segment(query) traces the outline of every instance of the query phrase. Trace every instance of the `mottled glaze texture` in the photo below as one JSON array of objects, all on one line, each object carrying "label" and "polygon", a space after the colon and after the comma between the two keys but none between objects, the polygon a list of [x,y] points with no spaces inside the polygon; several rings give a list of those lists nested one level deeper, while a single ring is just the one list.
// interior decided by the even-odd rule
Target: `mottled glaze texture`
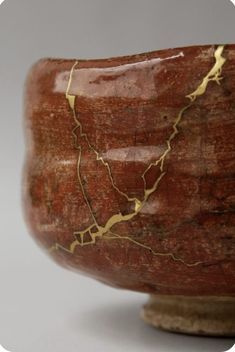
[{"label": "mottled glaze texture", "polygon": [[83,272],[113,286],[157,294],[235,296],[235,45],[208,45],[164,50],[132,56],[101,60],[70,60],[44,59],[35,64],[28,76],[25,100],[25,116],[28,146],[24,177],[24,201],[26,218],[33,236],[57,262],[68,268]]}]

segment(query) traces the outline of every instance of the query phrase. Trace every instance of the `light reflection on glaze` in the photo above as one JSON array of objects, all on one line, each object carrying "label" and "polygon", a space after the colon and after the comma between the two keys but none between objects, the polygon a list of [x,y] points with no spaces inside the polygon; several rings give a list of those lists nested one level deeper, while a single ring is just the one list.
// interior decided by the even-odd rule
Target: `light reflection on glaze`
[{"label": "light reflection on glaze", "polygon": [[[121,65],[113,67],[103,68],[85,68],[75,69],[73,73],[73,79],[70,86],[70,95],[89,97],[111,97],[136,98],[149,99],[158,96],[158,88],[154,79],[156,73],[165,69],[165,66],[160,64],[165,61],[179,59],[184,56],[182,51],[178,54],[164,59],[156,58],[135,63]],[[63,93],[67,90],[68,78],[70,75],[70,71],[58,73],[55,82],[54,93]],[[138,69],[138,75],[135,74]]]},{"label": "light reflection on glaze", "polygon": [[132,146],[124,148],[120,148],[110,149],[106,152],[101,154],[101,157],[105,160],[109,161],[109,160],[113,161],[126,162],[137,162],[145,164],[149,164],[150,161],[159,158],[162,154],[165,148],[165,145],[157,146],[152,145],[154,146]]},{"label": "light reflection on glaze", "polygon": [[[82,231],[75,232],[74,235],[76,239],[70,246],[69,249],[57,243],[51,247],[50,251],[61,249],[70,253],[74,253],[76,247],[94,244],[97,237],[100,237],[108,239],[114,239],[127,240],[143,248],[150,250],[154,255],[161,256],[167,256],[188,266],[195,266],[200,264],[203,262],[185,263],[183,259],[177,257],[172,253],[159,253],[154,251],[151,247],[139,242],[128,236],[122,236],[112,231],[113,225],[123,222],[127,222],[140,213],[148,201],[150,196],[157,190],[160,183],[166,174],[165,167],[165,161],[172,148],[172,142],[179,133],[179,125],[185,113],[193,104],[197,98],[205,93],[209,82],[213,81],[220,85],[222,68],[226,60],[222,55],[224,50],[224,46],[218,46],[214,53],[215,63],[210,71],[203,79],[201,83],[194,92],[185,96],[191,101],[181,109],[176,117],[172,127],[173,131],[165,142],[165,149],[157,159],[149,164],[142,175],[144,183],[144,198],[141,200],[134,198],[132,199],[125,195],[128,201],[134,202],[135,206],[133,210],[128,214],[123,214],[121,213],[115,214],[109,218],[104,226],[100,226],[94,216],[83,186],[81,180],[80,167],[82,152],[81,148],[78,144],[79,154],[77,171],[78,169],[78,177],[84,198],[93,217],[94,221],[90,226]],[[81,123],[76,115],[75,108],[75,100],[77,95],[81,95],[79,91],[75,96],[71,88],[73,81],[73,75],[78,62],[75,62],[71,70],[66,91],[66,98],[73,113],[73,118],[76,124],[73,134],[77,143],[77,136],[75,132],[78,128],[79,129],[81,137],[85,137],[88,145],[92,152],[96,154],[97,160],[102,162],[107,167],[112,185],[121,195],[125,194],[117,188],[112,177],[110,166],[96,150],[92,146],[87,136],[83,131]],[[150,168],[158,166],[161,174],[155,180],[152,187],[148,187],[146,181],[145,177]],[[88,242],[84,242],[84,236],[88,233],[92,239]]]}]

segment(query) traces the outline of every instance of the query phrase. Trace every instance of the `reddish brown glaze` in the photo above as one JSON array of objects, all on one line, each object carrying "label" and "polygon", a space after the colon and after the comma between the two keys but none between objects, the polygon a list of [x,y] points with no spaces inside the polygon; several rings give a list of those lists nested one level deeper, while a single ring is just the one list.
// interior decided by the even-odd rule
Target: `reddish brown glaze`
[{"label": "reddish brown glaze", "polygon": [[108,284],[137,291],[166,294],[201,295],[235,295],[235,45],[226,45],[221,51],[216,72],[216,53],[219,47],[214,45],[171,49],[133,56],[103,60],[67,60],[45,59],[39,61],[30,71],[26,86],[25,109],[28,148],[24,181],[24,200],[26,217],[32,234],[57,262],[68,268],[83,272]]}]

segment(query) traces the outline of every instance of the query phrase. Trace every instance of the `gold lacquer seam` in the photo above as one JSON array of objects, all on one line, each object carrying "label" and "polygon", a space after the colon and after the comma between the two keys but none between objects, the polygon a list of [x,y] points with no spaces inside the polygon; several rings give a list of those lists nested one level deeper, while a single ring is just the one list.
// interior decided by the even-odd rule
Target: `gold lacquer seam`
[{"label": "gold lacquer seam", "polygon": [[[189,102],[186,106],[182,108],[176,118],[172,127],[173,130],[166,142],[166,148],[162,155],[154,162],[150,163],[142,175],[142,177],[144,184],[144,198],[141,202],[138,198],[130,198],[127,194],[123,192],[115,185],[110,167],[91,144],[87,136],[83,131],[81,123],[76,115],[75,108],[75,104],[76,96],[69,94],[74,70],[78,63],[78,61],[75,62],[70,73],[68,85],[66,92],[66,98],[72,111],[76,126],[73,130],[73,135],[75,140],[75,144],[79,152],[77,168],[78,180],[85,200],[94,221],[91,225],[82,231],[73,232],[76,240],[71,243],[68,249],[57,243],[51,247],[50,251],[58,250],[61,249],[72,254],[73,254],[77,246],[87,246],[95,243],[97,238],[117,240],[126,240],[140,247],[150,251],[153,255],[165,257],[167,256],[188,266],[196,266],[203,263],[199,261],[192,263],[186,263],[183,259],[179,258],[173,253],[161,253],[154,251],[151,247],[133,239],[129,236],[122,236],[112,231],[113,225],[123,222],[129,221],[139,213],[152,194],[157,191],[159,185],[166,173],[164,166],[165,166],[165,161],[172,149],[172,143],[179,132],[178,128],[185,112],[191,107],[198,97],[204,94],[210,81],[214,81],[220,85],[222,68],[226,60],[222,55],[224,50],[224,45],[219,45],[214,52],[215,63],[213,67],[203,79],[198,87],[191,93],[186,96],[189,100]],[[97,160],[102,162],[106,166],[112,186],[120,194],[124,196],[130,202],[134,202],[134,209],[128,214],[119,213],[110,217],[104,226],[100,226],[97,221],[87,198],[86,193],[82,184],[80,172],[80,166],[82,154],[82,149],[77,143],[77,136],[75,132],[78,128],[80,132],[80,136],[85,137],[90,150],[95,153]],[[160,173],[151,188],[147,188],[145,176],[150,169],[159,165]],[[91,240],[88,242],[84,242],[84,234],[89,233]],[[96,228],[97,232],[91,232],[92,228]]]}]

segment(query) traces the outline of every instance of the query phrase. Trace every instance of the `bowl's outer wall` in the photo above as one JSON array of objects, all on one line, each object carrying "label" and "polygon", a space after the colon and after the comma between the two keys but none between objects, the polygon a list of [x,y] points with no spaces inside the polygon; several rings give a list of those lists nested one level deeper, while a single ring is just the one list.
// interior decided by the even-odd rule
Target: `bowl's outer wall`
[{"label": "bowl's outer wall", "polygon": [[[102,60],[89,60],[85,61],[48,59],[41,60],[31,69],[26,83],[25,106],[26,137],[28,146],[24,172],[23,190],[26,219],[32,234],[56,261],[66,267],[83,272],[111,285],[139,291],[166,294],[203,295],[235,295],[235,45],[224,45],[218,63],[222,66],[209,77],[208,73],[215,68],[217,46],[211,45],[164,50],[140,55]],[[203,81],[204,89],[197,96],[186,97],[197,89]]]}]

